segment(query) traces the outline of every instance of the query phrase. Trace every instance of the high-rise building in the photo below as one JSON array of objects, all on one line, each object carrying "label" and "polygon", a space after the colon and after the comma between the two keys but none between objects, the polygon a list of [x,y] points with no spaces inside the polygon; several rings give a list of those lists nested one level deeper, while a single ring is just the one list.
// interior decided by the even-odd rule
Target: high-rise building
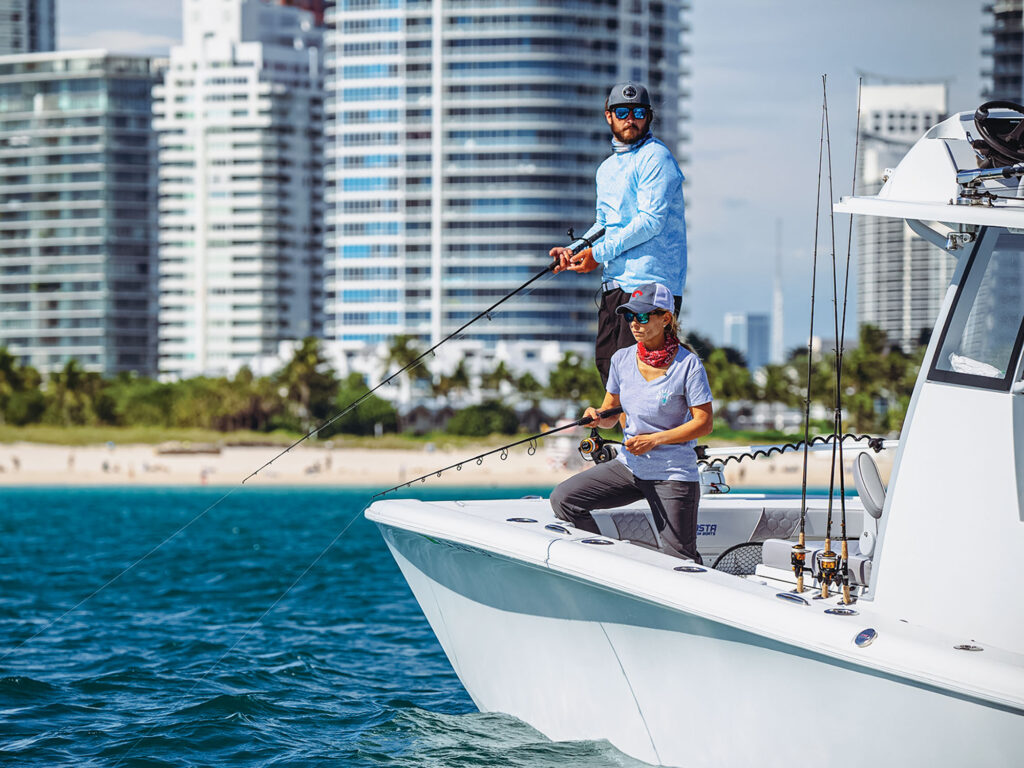
[{"label": "high-rise building", "polygon": [[[582,233],[594,222],[594,172],[612,148],[602,106],[612,83],[630,78],[647,84],[656,104],[655,133],[678,153],[680,142],[683,15],[687,2],[582,0],[561,2],[458,0],[442,3],[425,0],[351,0],[328,11],[327,92],[326,337],[353,351],[407,333],[423,344],[436,342],[547,266],[549,247],[568,243],[567,227]],[[533,290],[467,330],[460,344],[487,352],[516,345],[513,361],[534,359],[539,345],[558,343],[592,357],[599,276],[564,274],[534,283]]]},{"label": "high-rise building", "polygon": [[731,312],[724,315],[724,346],[729,347],[745,354],[747,339],[747,317],[745,313],[735,313]]},{"label": "high-rise building", "polygon": [[0,0],[0,55],[10,55],[26,53],[55,51],[56,47],[55,22],[55,0]]},{"label": "high-rise building", "polygon": [[160,184],[160,307],[159,366],[162,376],[173,378],[231,372],[256,357],[275,354],[281,342],[319,334],[322,309],[322,111],[321,32],[310,12],[254,0],[184,0],[184,40],[173,49],[163,83],[154,89],[155,126],[159,134]]},{"label": "high-rise building", "polygon": [[1020,103],[1024,100],[1024,23],[1022,19],[1024,8],[1024,0],[999,0],[983,6],[984,13],[989,17],[983,31],[988,39],[982,53],[987,62],[981,76],[986,80],[985,98],[1009,100]]},{"label": "high-rise building", "polygon": [[748,370],[755,371],[771,363],[771,341],[772,319],[767,313],[745,313],[731,312],[724,315],[724,346],[729,347],[741,353],[745,358]]},{"label": "high-rise building", "polygon": [[[953,271],[955,258],[914,234],[903,220],[872,217],[856,217],[858,244],[858,326],[872,325],[884,331],[891,342],[908,352],[912,351],[932,328]],[[944,118],[946,111],[946,86],[941,84],[880,84],[862,86],[861,149],[858,164],[858,194],[873,195],[879,191],[886,177],[886,169],[895,167],[913,144],[927,129]]]},{"label": "high-rise building", "polygon": [[753,371],[763,368],[770,362],[771,319],[768,314],[760,313],[748,313],[746,317],[746,328],[747,336],[745,353],[747,361],[747,368]]},{"label": "high-rise building", "polygon": [[0,343],[21,360],[47,373],[57,370],[73,357],[87,370],[109,374],[126,371],[155,372],[155,306],[156,222],[153,214],[156,189],[155,144],[151,128],[151,90],[155,79],[149,59],[109,54],[104,51],[77,51],[0,57]]}]

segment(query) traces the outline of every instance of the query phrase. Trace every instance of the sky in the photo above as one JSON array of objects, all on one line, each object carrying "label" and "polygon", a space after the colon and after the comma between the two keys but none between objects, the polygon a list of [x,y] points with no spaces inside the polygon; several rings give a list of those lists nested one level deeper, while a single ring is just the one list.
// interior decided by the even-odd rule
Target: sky
[{"label": "sky", "polygon": [[[724,313],[733,311],[770,312],[777,228],[781,224],[786,349],[807,344],[823,73],[828,84],[834,199],[849,193],[852,178],[858,73],[903,81],[947,82],[950,111],[974,110],[982,101],[982,0],[691,0],[688,67],[691,71],[688,131],[693,139],[685,149],[689,266],[684,325],[722,342]],[[58,45],[62,48],[106,48],[117,51],[164,55],[181,37],[180,0],[58,0]],[[831,274],[819,285],[816,323],[831,317]],[[836,251],[841,263],[845,260],[848,217],[836,216]],[[856,332],[856,255],[854,251],[848,327],[847,337]],[[828,238],[819,243],[819,261],[832,262]],[[816,326],[816,336],[834,337],[831,327]]]}]

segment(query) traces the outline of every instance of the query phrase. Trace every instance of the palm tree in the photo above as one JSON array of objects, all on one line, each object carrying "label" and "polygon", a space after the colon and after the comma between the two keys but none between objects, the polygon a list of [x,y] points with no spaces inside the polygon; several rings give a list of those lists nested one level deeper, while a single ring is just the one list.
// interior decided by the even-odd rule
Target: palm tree
[{"label": "palm tree", "polygon": [[322,353],[319,341],[313,337],[304,338],[295,351],[292,359],[276,376],[277,381],[284,389],[289,402],[295,405],[292,409],[300,424],[307,430],[311,427],[311,421],[323,419],[327,416],[338,387],[338,383],[333,370]]},{"label": "palm tree", "polygon": [[413,366],[414,361],[423,354],[415,337],[407,334],[400,334],[393,337],[385,353],[383,364],[384,370],[382,375],[385,379],[406,368],[412,366],[399,377],[400,393],[400,400],[407,402],[411,397],[410,385],[413,381],[430,380],[431,375],[425,361]]},{"label": "palm tree", "polygon": [[499,389],[502,382],[515,383],[516,380],[503,361],[499,361],[493,371],[483,374],[481,380],[482,388],[496,391]]}]

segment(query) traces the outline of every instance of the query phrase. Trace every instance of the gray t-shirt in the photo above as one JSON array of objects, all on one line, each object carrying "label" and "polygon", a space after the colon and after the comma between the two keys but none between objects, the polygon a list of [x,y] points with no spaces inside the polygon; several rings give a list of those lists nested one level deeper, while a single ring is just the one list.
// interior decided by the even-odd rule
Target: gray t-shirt
[{"label": "gray t-shirt", "polygon": [[[705,370],[699,358],[681,346],[665,375],[648,382],[640,372],[637,359],[637,345],[616,351],[612,358],[607,385],[608,393],[618,394],[626,417],[625,438],[672,429],[692,420],[689,408],[709,403],[713,400]],[[696,439],[683,443],[659,446],[641,456],[634,456],[622,445],[617,458],[638,478],[648,480],[700,481],[695,450]]]}]

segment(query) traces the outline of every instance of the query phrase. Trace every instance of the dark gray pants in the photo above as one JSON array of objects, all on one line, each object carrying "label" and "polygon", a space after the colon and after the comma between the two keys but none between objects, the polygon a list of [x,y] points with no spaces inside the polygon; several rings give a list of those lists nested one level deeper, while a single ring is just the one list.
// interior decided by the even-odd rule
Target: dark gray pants
[{"label": "dark gray pants", "polygon": [[550,502],[556,516],[575,525],[579,529],[596,534],[600,532],[590,510],[615,508],[646,498],[653,513],[658,531],[664,543],[663,552],[702,562],[696,546],[697,516],[700,488],[699,483],[668,480],[643,480],[635,477],[621,461],[613,460],[595,466],[564,481],[552,491]]}]

